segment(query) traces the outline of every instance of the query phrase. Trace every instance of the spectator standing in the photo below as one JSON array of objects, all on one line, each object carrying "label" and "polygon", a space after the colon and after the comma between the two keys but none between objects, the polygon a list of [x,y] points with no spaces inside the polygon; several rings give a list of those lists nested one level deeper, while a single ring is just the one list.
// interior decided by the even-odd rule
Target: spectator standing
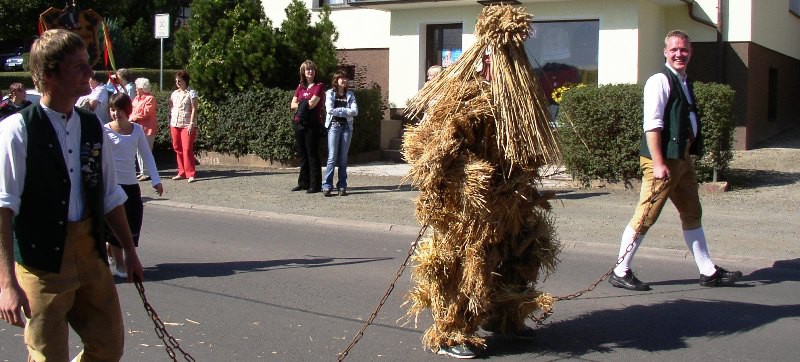
[{"label": "spectator standing", "polygon": [[339,196],[346,196],[348,152],[352,137],[354,117],[358,115],[358,108],[353,90],[348,89],[348,80],[346,74],[342,71],[336,71],[332,80],[333,88],[327,91],[325,97],[326,119],[325,126],[328,130],[328,156],[325,174],[325,179],[321,189],[325,197],[331,196],[333,185],[334,169],[338,164],[338,178],[337,187]]},{"label": "spectator standing", "polygon": [[18,82],[16,83],[12,83],[9,87],[9,94],[8,98],[0,103],[0,120],[2,120],[9,116],[18,112],[32,104],[29,100],[27,100],[26,90],[23,84]]},{"label": "spectator standing", "polygon": [[131,99],[134,99],[135,95],[136,95],[134,82],[131,81],[131,76],[130,71],[126,68],[121,68],[116,71],[114,75],[111,75],[109,80],[106,86],[108,91],[113,94],[118,92],[118,87],[125,89],[125,93],[128,94]]},{"label": "spectator standing", "polygon": [[324,87],[322,83],[316,82],[316,65],[310,60],[306,60],[301,64],[299,73],[300,81],[291,102],[291,110],[295,111],[294,120],[296,143],[300,157],[300,173],[298,179],[298,185],[290,191],[297,191],[306,190],[306,193],[316,193],[321,191],[321,164],[318,150],[321,125],[321,101],[324,96]]},{"label": "spectator standing", "polygon": [[[155,139],[158,131],[157,117],[157,102],[151,91],[151,84],[147,78],[138,78],[135,82],[135,87],[136,97],[132,100],[133,110],[130,119],[131,122],[139,124],[143,129],[149,146],[149,150],[152,151]],[[140,152],[137,156],[137,162],[140,173],[137,176],[137,180],[144,181],[150,179],[147,162],[146,164]]]},{"label": "spectator standing", "polygon": [[[609,279],[611,285],[629,290],[642,291],[650,290],[650,286],[637,278],[630,268],[631,262],[647,231],[657,220],[668,198],[672,201],[679,213],[685,241],[700,272],[699,285],[710,287],[732,283],[743,274],[738,271],[728,271],[715,265],[711,259],[701,221],[702,211],[698,193],[698,185],[691,155],[702,155],[702,124],[696,107],[692,81],[688,79],[686,72],[692,53],[692,46],[689,36],[681,30],[673,30],[667,34],[663,51],[666,61],[664,69],[647,80],[644,89],[644,108],[643,131],[639,161],[643,173],[639,200],[633,216],[627,225],[621,238],[619,257],[620,261]],[[663,190],[661,195],[653,195],[657,187]]]},{"label": "spectator standing", "polygon": [[[128,223],[135,247],[138,247],[143,217],[143,205],[141,197],[141,190],[137,181],[135,166],[135,157],[142,157],[148,166],[152,185],[160,197],[163,193],[163,189],[149,144],[142,126],[138,124],[130,122],[129,117],[133,110],[132,102],[126,93],[121,92],[111,96],[109,107],[111,122],[103,126],[107,139],[112,145],[117,181],[128,197],[124,204]],[[122,278],[127,278],[126,267],[120,241],[110,232],[107,236],[109,255],[109,259],[112,273]]]},{"label": "spectator standing", "polygon": [[123,355],[125,334],[117,290],[108,267],[104,244],[106,223],[123,245],[129,281],[143,281],[142,267],[133,244],[124,209],[125,193],[117,184],[110,142],[104,142],[103,128],[96,115],[74,107],[78,97],[91,93],[87,81],[92,75],[86,44],[77,34],[64,30],[50,30],[44,32],[33,44],[30,54],[31,77],[42,94],[40,102],[10,117],[0,124],[0,205],[0,318],[13,325],[24,327],[24,340],[29,352],[28,361],[69,361],[68,325],[79,335],[85,348],[74,360],[119,361]]},{"label": "spectator standing", "polygon": [[103,124],[108,123],[109,119],[108,114],[108,101],[109,93],[104,85],[102,72],[94,72],[92,76],[89,78],[89,82],[91,89],[91,93],[88,95],[80,97],[76,103],[77,106],[94,112]]},{"label": "spectator standing", "polygon": [[173,148],[176,154],[177,164],[177,175],[171,179],[176,180],[188,179],[189,184],[194,182],[196,175],[195,168],[194,145],[197,134],[197,121],[198,99],[197,92],[189,87],[190,76],[185,70],[181,70],[176,73],[175,83],[177,89],[170,95],[170,129]]}]

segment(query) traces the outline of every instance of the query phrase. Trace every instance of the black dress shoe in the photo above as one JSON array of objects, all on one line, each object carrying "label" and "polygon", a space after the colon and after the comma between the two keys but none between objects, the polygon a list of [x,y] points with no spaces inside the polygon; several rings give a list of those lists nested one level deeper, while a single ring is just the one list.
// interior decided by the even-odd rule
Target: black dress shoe
[{"label": "black dress shoe", "polygon": [[291,189],[292,193],[293,192],[305,190],[307,189],[307,187],[297,186]]},{"label": "black dress shoe", "polygon": [[715,265],[715,272],[711,276],[707,276],[701,275],[699,281],[700,286],[712,287],[722,285],[732,284],[734,282],[739,278],[742,277],[742,273],[739,271],[728,271],[722,268]]},{"label": "black dress shoe", "polygon": [[310,194],[314,193],[318,193],[322,191],[321,190],[320,188],[310,188],[306,190],[306,193]]},{"label": "black dress shoe", "polygon": [[636,291],[647,291],[651,289],[649,285],[638,280],[630,269],[629,269],[623,277],[618,277],[613,271],[609,279],[609,283],[615,287]]}]

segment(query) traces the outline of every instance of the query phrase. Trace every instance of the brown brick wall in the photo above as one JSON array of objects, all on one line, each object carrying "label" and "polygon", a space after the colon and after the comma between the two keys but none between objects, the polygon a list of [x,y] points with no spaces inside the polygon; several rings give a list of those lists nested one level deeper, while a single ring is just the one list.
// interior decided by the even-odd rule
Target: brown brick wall
[{"label": "brown brick wall", "polygon": [[367,88],[380,87],[384,99],[388,99],[389,75],[389,71],[388,67],[389,61],[389,49],[379,48],[381,49],[363,49],[341,50],[336,51],[340,66],[347,66],[354,67],[355,73],[355,80],[358,86]]},{"label": "brown brick wall", "polygon": [[[751,42],[725,43],[723,49],[724,57],[722,80],[718,79],[718,45],[713,42],[698,42],[693,44],[695,50],[689,70],[690,76],[694,79],[705,82],[720,82],[730,85],[736,92],[734,110],[737,128],[734,143],[735,149],[751,149],[759,143],[783,130],[800,126],[800,109],[794,105],[800,97],[800,88],[796,86],[800,81],[800,60],[792,58]],[[768,81],[770,68],[775,68],[778,74],[777,109],[777,117],[773,120],[768,120]]]}]

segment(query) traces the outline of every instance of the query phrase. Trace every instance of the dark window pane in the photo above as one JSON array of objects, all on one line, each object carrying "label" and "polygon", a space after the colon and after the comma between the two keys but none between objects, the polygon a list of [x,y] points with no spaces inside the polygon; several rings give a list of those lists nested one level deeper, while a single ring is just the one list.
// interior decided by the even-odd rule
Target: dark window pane
[{"label": "dark window pane", "polygon": [[552,102],[551,94],[553,90],[568,83],[583,83],[589,85],[597,85],[599,26],[599,20],[581,20],[579,21],[556,21],[536,22],[532,24],[533,36],[527,40],[525,46],[530,61],[536,72],[544,92]]}]

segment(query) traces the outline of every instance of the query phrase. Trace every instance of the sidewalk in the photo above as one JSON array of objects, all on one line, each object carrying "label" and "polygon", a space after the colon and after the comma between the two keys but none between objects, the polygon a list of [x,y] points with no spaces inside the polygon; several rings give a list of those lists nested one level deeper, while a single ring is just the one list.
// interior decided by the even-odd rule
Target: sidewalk
[{"label": "sidewalk", "polygon": [[[408,170],[408,164],[374,163],[349,166],[348,196],[323,197],[321,193],[311,194],[289,191],[296,183],[298,168],[249,169],[199,165],[197,182],[173,181],[174,169],[162,168],[161,173],[165,192],[162,198],[158,198],[145,183],[141,183],[146,205],[196,209],[214,212],[224,212],[283,220],[311,225],[318,224],[337,225],[375,231],[401,232],[409,235],[410,243],[420,229],[414,214],[414,199],[418,194],[403,177]],[[751,199],[752,195],[770,198],[770,190],[744,190],[720,195],[703,196],[704,218],[712,256],[722,264],[741,263],[772,265],[775,261],[800,259],[800,252],[796,242],[800,237],[800,221],[796,211],[777,213],[765,202]],[[555,224],[565,249],[577,248],[616,255],[620,234],[631,215],[638,197],[638,190],[610,189],[574,189],[568,175],[553,170],[554,176],[543,180],[541,188],[555,190],[557,198],[552,201]],[[687,264],[691,258],[682,239],[678,217],[674,207],[667,205],[658,223],[650,230],[640,256],[669,256],[687,259]],[[787,182],[777,186],[786,205],[798,205],[799,183]],[[753,217],[762,212],[763,218]],[[790,180],[797,175],[790,174]]]}]

